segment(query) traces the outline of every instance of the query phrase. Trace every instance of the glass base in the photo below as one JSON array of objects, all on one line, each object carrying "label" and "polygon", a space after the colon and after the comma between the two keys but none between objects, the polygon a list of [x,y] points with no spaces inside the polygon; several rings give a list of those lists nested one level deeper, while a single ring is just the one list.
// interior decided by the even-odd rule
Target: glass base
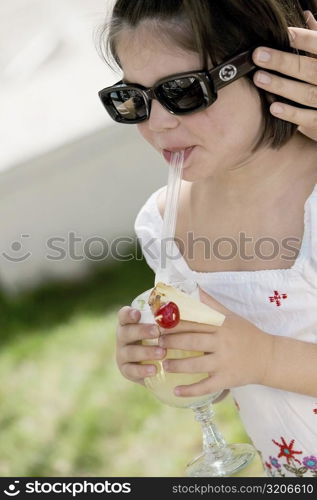
[{"label": "glass base", "polygon": [[213,454],[209,456],[208,454],[204,453],[189,463],[186,469],[186,475],[189,477],[221,477],[225,476],[230,477],[240,471],[247,466],[248,466],[255,456],[255,449],[250,444],[233,444],[227,446],[225,456],[217,459],[216,460]]}]

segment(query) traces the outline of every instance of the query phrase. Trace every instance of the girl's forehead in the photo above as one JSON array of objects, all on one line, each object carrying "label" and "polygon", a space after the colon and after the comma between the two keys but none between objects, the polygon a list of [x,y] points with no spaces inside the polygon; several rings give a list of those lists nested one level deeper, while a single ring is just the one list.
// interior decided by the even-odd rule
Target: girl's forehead
[{"label": "girl's forehead", "polygon": [[138,78],[142,78],[141,84],[146,85],[152,85],[144,80],[144,78],[155,81],[169,74],[177,73],[201,69],[201,64],[199,55],[194,52],[184,50],[171,40],[165,38],[162,40],[158,39],[157,35],[148,31],[140,30],[123,30],[118,36],[116,40],[116,50],[124,75],[125,79],[131,82],[138,83]]}]

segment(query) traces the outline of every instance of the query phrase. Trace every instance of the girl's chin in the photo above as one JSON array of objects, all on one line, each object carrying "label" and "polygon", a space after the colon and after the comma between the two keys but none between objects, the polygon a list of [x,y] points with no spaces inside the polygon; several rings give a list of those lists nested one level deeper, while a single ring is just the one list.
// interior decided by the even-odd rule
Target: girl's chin
[{"label": "girl's chin", "polygon": [[213,168],[206,169],[206,165],[204,163],[194,162],[190,162],[183,170],[182,178],[184,181],[195,182],[203,181],[211,178],[216,176],[219,172],[216,168],[212,169]]},{"label": "girl's chin", "polygon": [[202,175],[201,176],[201,172],[198,167],[197,164],[195,165],[190,165],[187,167],[183,169],[183,172],[182,179],[186,181],[193,182],[200,181],[207,177]]}]

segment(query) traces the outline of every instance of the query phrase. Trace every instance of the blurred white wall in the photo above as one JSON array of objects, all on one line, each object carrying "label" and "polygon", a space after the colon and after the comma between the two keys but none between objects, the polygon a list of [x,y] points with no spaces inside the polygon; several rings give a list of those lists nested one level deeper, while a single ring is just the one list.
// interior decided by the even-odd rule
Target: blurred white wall
[{"label": "blurred white wall", "polygon": [[[10,293],[49,279],[77,277],[85,273],[92,261],[91,256],[94,246],[96,260],[104,252],[100,238],[110,242],[118,236],[133,235],[133,224],[136,213],[151,192],[166,182],[167,170],[162,159],[139,138],[135,127],[117,125],[106,116],[97,96],[98,90],[119,79],[98,56],[93,41],[94,30],[102,22],[111,1],[97,0],[2,0],[0,7],[0,141],[0,286]],[[50,238],[59,238],[57,245],[61,250],[56,252],[46,247]]]}]

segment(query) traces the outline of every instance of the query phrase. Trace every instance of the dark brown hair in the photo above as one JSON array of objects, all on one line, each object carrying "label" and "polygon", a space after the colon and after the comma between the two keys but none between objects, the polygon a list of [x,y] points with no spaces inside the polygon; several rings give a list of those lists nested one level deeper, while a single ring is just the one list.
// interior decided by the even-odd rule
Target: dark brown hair
[{"label": "dark brown hair", "polygon": [[[120,66],[120,61],[116,52],[116,39],[121,30],[125,28],[137,28],[142,21],[152,21],[151,28],[159,30],[160,36],[166,36],[179,46],[200,54],[202,61],[202,67],[207,68],[209,59],[215,65],[240,52],[259,46],[266,46],[290,52],[299,52],[290,47],[287,26],[307,27],[303,10],[317,11],[317,0],[126,0],[116,0],[110,20],[102,28],[99,33],[99,47],[105,60],[110,65],[114,62]],[[289,100],[255,87],[260,95],[263,115],[263,131],[255,146],[254,151],[262,145],[268,145],[277,150],[290,139],[298,128],[295,124],[273,117],[268,108],[275,100],[292,104]],[[253,72],[246,77],[252,82]]]}]

